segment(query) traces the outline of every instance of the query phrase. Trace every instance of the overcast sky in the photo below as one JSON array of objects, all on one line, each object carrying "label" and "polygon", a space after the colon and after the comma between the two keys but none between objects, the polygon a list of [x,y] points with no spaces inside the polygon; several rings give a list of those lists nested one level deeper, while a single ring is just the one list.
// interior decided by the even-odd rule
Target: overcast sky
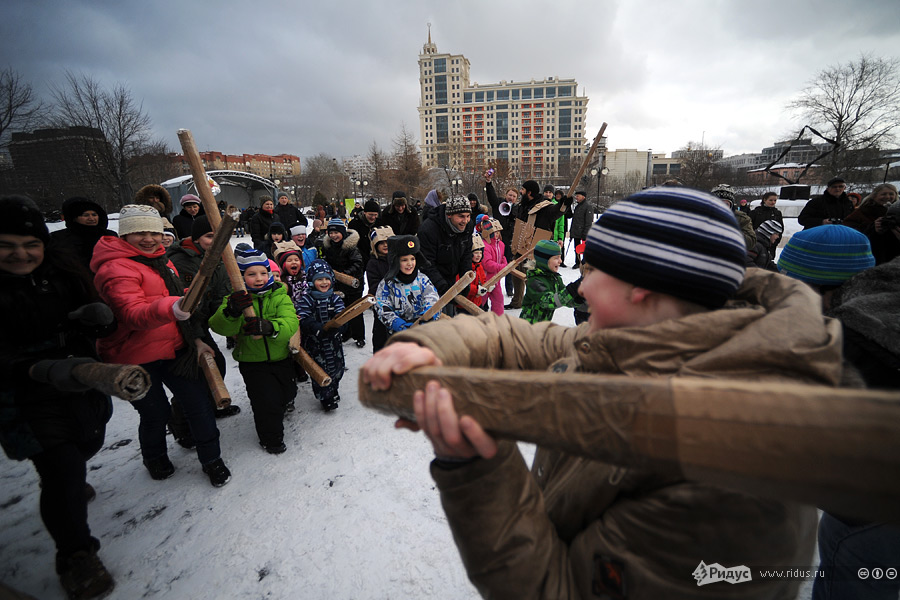
[{"label": "overcast sky", "polygon": [[726,155],[755,151],[789,135],[796,123],[784,106],[822,68],[866,54],[882,57],[900,56],[900,4],[897,0],[817,1],[782,0],[720,1],[558,0],[552,3],[493,0],[354,2],[302,2],[157,0],[141,2],[66,0],[7,0],[0,9],[0,55],[42,94],[63,80],[65,69],[89,74],[105,83],[125,82],[150,116],[158,137],[180,152],[176,129],[190,128],[200,149],[236,153],[288,153],[306,157],[323,152],[339,157],[365,153],[373,141],[387,149],[403,123],[418,138],[418,56],[427,38],[427,22],[439,52],[464,54],[471,62],[470,78],[482,84],[555,76],[575,79],[589,98],[585,132],[589,141],[606,120],[609,149],[634,148],[670,153],[692,139],[723,148]]}]

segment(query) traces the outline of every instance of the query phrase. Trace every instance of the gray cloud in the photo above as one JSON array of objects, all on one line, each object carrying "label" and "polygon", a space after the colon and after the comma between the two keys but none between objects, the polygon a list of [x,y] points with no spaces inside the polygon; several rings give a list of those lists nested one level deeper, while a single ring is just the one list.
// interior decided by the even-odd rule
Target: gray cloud
[{"label": "gray cloud", "polygon": [[589,96],[588,138],[607,120],[610,148],[637,147],[669,152],[700,136],[731,153],[756,150],[789,132],[794,124],[783,107],[820,69],[868,53],[884,57],[898,54],[900,7],[894,0],[858,2],[851,9],[845,2],[759,1],[749,4],[707,0],[626,2],[561,0],[555,4],[464,0],[434,4],[403,0],[383,4],[339,1],[316,3],[223,1],[213,4],[169,0],[145,3],[47,0],[34,2],[15,1],[0,10],[0,53],[44,95],[51,83],[61,83],[65,69],[91,74],[105,83],[125,82],[151,116],[158,136],[177,149],[176,129],[190,127],[200,147],[231,153],[246,152],[347,155],[365,152],[372,141],[387,149],[403,123],[417,136],[418,58],[430,23],[439,51],[464,54],[471,62],[471,79],[483,83],[554,76],[575,78]]}]

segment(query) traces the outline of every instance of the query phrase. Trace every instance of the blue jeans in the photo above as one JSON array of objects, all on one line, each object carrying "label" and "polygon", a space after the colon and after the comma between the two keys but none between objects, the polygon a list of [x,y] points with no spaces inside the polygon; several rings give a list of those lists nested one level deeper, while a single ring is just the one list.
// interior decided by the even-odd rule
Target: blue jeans
[{"label": "blue jeans", "polygon": [[213,404],[209,402],[205,380],[201,377],[195,380],[175,375],[172,371],[175,362],[186,350],[182,349],[176,355],[176,359],[162,360],[140,365],[149,372],[151,379],[151,387],[147,395],[142,399],[131,403],[141,416],[138,433],[142,455],[145,461],[167,455],[166,427],[171,415],[171,411],[168,399],[163,389],[163,383],[178,398],[196,444],[196,451],[201,464],[205,465],[220,457],[219,434],[216,424]]},{"label": "blue jeans", "polygon": [[[820,570],[825,570],[825,577],[814,579],[812,600],[834,600],[855,599],[878,600],[884,599],[897,600],[900,589],[900,528],[882,523],[867,523],[851,524],[824,512],[818,528],[818,542],[820,558]],[[880,569],[881,577],[875,578],[875,569]],[[864,576],[860,576],[859,569],[868,569]],[[888,569],[893,569],[893,579],[888,576]]]}]

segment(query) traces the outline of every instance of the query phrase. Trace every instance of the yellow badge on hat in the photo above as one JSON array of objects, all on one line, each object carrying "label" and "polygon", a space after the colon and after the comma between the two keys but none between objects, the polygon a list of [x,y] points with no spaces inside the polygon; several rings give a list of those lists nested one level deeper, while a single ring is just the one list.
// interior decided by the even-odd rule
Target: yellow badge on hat
[{"label": "yellow badge on hat", "polygon": [[409,248],[414,248],[415,244],[415,242],[413,241],[408,241],[407,245],[408,245]]}]

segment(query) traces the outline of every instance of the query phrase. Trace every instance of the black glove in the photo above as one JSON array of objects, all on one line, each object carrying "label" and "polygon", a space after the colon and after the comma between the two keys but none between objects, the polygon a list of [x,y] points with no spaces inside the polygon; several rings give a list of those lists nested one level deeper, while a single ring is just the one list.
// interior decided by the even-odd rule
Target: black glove
[{"label": "black glove", "polygon": [[246,319],[246,320],[242,330],[246,335],[261,336],[272,336],[275,332],[273,324],[268,320],[256,317]]},{"label": "black glove", "polygon": [[223,312],[227,317],[236,318],[242,314],[244,309],[252,306],[252,298],[248,292],[244,290],[240,291],[236,291],[229,295],[227,303]]},{"label": "black glove", "polygon": [[35,363],[29,371],[31,378],[35,381],[52,385],[61,391],[74,392],[85,391],[92,388],[75,379],[72,374],[73,368],[82,364],[95,363],[94,359],[82,357],[74,357],[65,359],[51,360],[42,360]]},{"label": "black glove", "polygon": [[105,304],[100,302],[86,304],[75,310],[68,313],[67,317],[71,320],[76,321],[83,325],[91,327],[100,327],[110,325],[114,320],[114,316],[112,310]]}]

